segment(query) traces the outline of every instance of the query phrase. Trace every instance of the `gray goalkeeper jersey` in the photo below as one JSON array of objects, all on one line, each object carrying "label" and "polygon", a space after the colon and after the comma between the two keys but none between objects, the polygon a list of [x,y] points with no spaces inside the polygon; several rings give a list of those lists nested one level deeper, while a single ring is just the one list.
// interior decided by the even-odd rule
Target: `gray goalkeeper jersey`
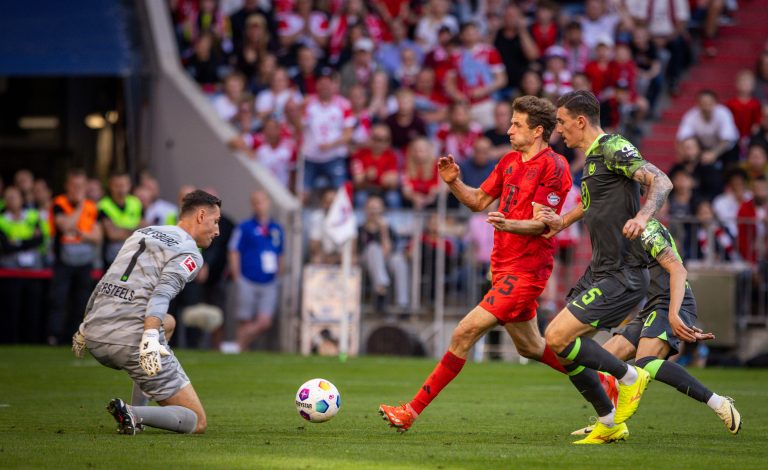
[{"label": "gray goalkeeper jersey", "polygon": [[92,293],[85,312],[85,337],[91,341],[130,346],[139,345],[143,333],[145,316],[153,310],[165,315],[169,302],[196,276],[203,264],[203,259],[193,238],[184,230],[176,226],[149,226],[135,231],[124,243],[117,256]]}]

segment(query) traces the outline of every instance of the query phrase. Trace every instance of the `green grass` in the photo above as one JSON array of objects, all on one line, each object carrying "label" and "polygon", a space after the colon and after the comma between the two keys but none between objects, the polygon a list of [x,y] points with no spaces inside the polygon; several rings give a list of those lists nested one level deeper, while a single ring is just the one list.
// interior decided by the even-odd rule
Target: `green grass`
[{"label": "green grass", "polygon": [[[129,398],[130,382],[124,373],[102,367],[92,359],[77,361],[63,348],[3,347],[0,356],[0,468],[330,468],[599,468],[603,467],[624,468],[765,468],[768,461],[768,371],[739,369],[694,370],[694,374],[716,391],[734,397],[746,423],[740,435],[733,437],[709,408],[660,383],[652,383],[637,415],[629,422],[631,433],[628,442],[603,446],[573,446],[568,432],[586,423],[591,411],[565,378],[538,364],[524,366],[501,363],[468,364],[460,375],[427,410],[412,430],[402,436],[389,429],[376,413],[378,404],[409,400],[434,365],[433,360],[364,357],[341,364],[336,359],[274,354],[247,354],[226,357],[212,352],[181,351],[177,353],[208,411],[209,431],[203,436],[177,435],[152,429],[134,437],[116,435],[114,422],[103,408],[112,396]],[[325,424],[308,424],[297,415],[293,401],[297,386],[312,377],[323,377],[335,383],[342,396],[342,409],[337,417]]]}]

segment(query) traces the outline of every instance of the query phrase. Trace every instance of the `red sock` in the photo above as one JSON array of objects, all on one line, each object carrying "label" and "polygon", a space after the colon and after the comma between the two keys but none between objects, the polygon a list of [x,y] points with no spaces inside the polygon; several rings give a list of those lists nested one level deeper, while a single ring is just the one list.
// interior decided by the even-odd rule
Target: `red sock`
[{"label": "red sock", "polygon": [[439,393],[442,389],[456,377],[461,370],[467,360],[460,358],[449,351],[448,350],[414,398],[409,404],[412,409],[419,415]]},{"label": "red sock", "polygon": [[559,361],[555,353],[550,349],[548,345],[545,346],[542,356],[539,361],[549,366],[555,370],[564,374],[568,373],[567,372]]}]

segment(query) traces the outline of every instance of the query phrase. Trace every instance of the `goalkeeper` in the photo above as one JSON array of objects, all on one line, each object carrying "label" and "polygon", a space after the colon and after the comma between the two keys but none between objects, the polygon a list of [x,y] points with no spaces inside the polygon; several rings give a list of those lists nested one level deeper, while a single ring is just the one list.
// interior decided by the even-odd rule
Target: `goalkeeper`
[{"label": "goalkeeper", "polygon": [[[219,234],[220,200],[204,191],[196,190],[186,195],[182,201],[180,220],[177,226],[152,226],[137,230],[126,240],[115,260],[94,290],[87,305],[83,322],[73,337],[73,352],[81,358],[86,347],[101,364],[119,370],[125,370],[134,382],[132,406],[118,398],[112,399],[106,408],[118,423],[118,432],[133,435],[147,426],[183,433],[203,433],[207,426],[204,409],[189,379],[168,345],[163,321],[170,302],[198,273],[204,262],[198,248],[207,248]],[[157,402],[160,406],[147,406],[148,398]]]}]

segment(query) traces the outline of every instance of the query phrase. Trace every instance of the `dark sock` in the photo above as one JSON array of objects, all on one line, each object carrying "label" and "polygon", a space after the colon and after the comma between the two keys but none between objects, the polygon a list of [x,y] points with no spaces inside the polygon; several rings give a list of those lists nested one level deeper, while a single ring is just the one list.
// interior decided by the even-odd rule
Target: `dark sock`
[{"label": "dark sock", "polygon": [[650,374],[652,378],[676,388],[677,390],[698,401],[705,403],[712,397],[713,393],[686,370],[678,364],[657,358],[652,356],[649,356],[636,360],[636,365],[643,368]]},{"label": "dark sock", "polygon": [[566,370],[570,380],[584,398],[591,403],[599,417],[605,416],[611,413],[614,407],[611,401],[602,386],[596,371],[574,363],[563,366]]},{"label": "dark sock", "polygon": [[582,365],[590,369],[606,372],[620,380],[627,373],[628,365],[624,362],[618,359],[590,338],[576,338],[576,340],[567,346],[559,355],[577,364]]}]

